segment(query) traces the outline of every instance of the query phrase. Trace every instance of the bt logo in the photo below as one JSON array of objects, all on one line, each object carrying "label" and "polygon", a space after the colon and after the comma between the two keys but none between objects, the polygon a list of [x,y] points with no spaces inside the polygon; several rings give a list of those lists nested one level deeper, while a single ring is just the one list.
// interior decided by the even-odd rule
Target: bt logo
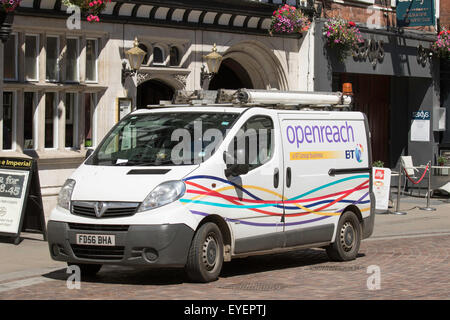
[{"label": "bt logo", "polygon": [[361,144],[357,144],[356,148],[353,150],[346,150],[345,153],[345,158],[348,159],[356,159],[357,162],[360,163],[363,161],[362,157],[364,150],[363,146]]}]

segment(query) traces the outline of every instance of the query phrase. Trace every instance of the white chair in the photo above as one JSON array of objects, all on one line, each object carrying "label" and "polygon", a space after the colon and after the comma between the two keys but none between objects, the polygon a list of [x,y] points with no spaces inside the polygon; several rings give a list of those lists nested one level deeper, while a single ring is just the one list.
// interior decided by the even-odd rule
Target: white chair
[{"label": "white chair", "polygon": [[416,174],[414,173],[420,171],[415,167],[414,167],[412,159],[412,156],[401,156],[402,167],[406,170],[407,174],[412,178]]}]

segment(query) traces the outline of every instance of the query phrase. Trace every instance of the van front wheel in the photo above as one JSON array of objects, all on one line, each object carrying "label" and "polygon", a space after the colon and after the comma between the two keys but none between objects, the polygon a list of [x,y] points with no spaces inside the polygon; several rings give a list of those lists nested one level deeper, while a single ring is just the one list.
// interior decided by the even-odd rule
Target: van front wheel
[{"label": "van front wheel", "polygon": [[327,254],[331,260],[336,261],[345,261],[354,260],[358,253],[360,245],[361,239],[361,226],[359,221],[356,215],[350,211],[346,211],[341,217],[338,224],[336,237],[334,243],[330,244],[326,249]]},{"label": "van front wheel", "polygon": [[223,263],[223,239],[220,231],[216,224],[209,222],[201,226],[196,233],[190,247],[186,268],[186,272],[190,280],[197,282],[210,282],[217,279],[221,271]]}]

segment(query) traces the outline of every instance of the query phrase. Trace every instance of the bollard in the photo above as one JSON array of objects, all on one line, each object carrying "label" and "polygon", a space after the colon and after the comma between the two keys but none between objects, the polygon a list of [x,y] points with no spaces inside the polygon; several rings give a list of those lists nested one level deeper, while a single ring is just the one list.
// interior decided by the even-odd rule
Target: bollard
[{"label": "bollard", "polygon": [[401,161],[400,162],[399,172],[398,185],[397,200],[396,207],[396,211],[390,212],[393,214],[401,215],[405,215],[408,213],[400,211],[400,204],[401,186],[401,178],[403,169],[403,165]]},{"label": "bollard", "polygon": [[430,203],[431,185],[431,160],[428,164],[429,171],[428,176],[428,183],[427,198],[427,202],[426,207],[423,207],[419,208],[420,210],[431,211],[436,211],[436,208],[430,207]]}]

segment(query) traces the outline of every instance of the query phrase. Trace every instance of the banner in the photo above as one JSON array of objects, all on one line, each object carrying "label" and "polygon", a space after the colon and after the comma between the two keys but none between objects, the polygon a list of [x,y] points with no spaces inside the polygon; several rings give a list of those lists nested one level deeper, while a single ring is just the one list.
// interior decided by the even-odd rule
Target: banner
[{"label": "banner", "polygon": [[396,12],[397,22],[397,27],[429,26],[435,26],[435,7],[434,0],[397,0]]}]

